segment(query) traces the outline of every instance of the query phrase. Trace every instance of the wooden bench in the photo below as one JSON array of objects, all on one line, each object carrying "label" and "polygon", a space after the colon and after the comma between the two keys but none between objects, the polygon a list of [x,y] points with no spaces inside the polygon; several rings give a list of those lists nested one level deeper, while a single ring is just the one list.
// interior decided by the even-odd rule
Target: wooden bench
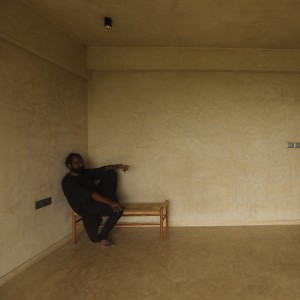
[{"label": "wooden bench", "polygon": [[[126,227],[153,226],[160,227],[160,240],[162,243],[164,238],[163,234],[164,228],[164,222],[165,224],[165,228],[168,228],[169,216],[169,202],[167,199],[165,202],[159,203],[128,203],[124,205],[124,209],[122,218],[128,216],[128,217],[143,216],[159,217],[159,222],[153,223],[117,223],[114,227]],[[81,217],[72,210],[72,236],[74,244],[76,244],[77,234],[77,226],[82,225],[82,221]]]}]

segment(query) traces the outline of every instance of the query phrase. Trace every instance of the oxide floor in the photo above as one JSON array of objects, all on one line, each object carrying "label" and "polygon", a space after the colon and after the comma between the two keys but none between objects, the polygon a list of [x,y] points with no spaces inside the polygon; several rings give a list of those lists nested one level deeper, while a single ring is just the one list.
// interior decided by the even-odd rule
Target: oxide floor
[{"label": "oxide floor", "polygon": [[106,249],[89,241],[83,231],[78,236],[78,242],[75,247],[70,241],[37,263],[13,278],[0,288],[0,300],[70,300],[92,300],[96,299],[117,300],[123,299],[138,300],[189,300],[193,299],[206,300],[300,300],[300,226],[255,226],[253,227],[226,227],[170,228],[163,244],[159,243],[159,230],[155,228],[115,228],[110,236],[115,243],[115,247]]}]

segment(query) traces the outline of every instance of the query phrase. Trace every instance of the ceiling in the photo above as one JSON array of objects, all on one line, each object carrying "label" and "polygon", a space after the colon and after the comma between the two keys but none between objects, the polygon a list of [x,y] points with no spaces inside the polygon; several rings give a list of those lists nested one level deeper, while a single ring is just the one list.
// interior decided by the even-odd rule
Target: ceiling
[{"label": "ceiling", "polygon": [[[294,0],[23,0],[61,29],[87,46],[135,46],[144,47],[148,46],[179,47],[214,47],[237,48],[263,48],[286,49],[300,49],[300,0]],[[109,30],[104,30],[103,21],[104,16],[112,17],[113,28]]]}]

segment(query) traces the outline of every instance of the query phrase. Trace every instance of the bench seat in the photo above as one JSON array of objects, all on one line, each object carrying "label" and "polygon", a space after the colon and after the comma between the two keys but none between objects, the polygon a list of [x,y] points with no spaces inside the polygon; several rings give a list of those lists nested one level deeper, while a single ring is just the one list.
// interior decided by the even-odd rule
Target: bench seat
[{"label": "bench seat", "polygon": [[[164,228],[164,223],[166,228],[168,228],[169,218],[169,202],[167,199],[165,202],[159,203],[124,203],[124,209],[122,218],[128,216],[128,217],[143,216],[159,217],[159,222],[153,223],[117,223],[114,227],[131,227],[136,226],[134,227],[145,226],[155,226],[160,227],[160,240],[162,243],[164,238],[163,234]],[[76,243],[77,235],[76,237],[77,229],[77,225],[82,225],[82,221],[80,216],[73,211],[72,212],[72,235],[74,244]]]}]

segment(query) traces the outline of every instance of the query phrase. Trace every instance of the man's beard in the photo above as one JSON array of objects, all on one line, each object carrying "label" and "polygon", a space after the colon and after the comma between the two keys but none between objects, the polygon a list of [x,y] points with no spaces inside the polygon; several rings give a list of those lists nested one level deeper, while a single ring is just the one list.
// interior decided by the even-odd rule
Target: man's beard
[{"label": "man's beard", "polygon": [[76,173],[81,175],[82,174],[84,173],[85,169],[84,167],[76,167],[78,168],[74,168],[72,171]]}]

